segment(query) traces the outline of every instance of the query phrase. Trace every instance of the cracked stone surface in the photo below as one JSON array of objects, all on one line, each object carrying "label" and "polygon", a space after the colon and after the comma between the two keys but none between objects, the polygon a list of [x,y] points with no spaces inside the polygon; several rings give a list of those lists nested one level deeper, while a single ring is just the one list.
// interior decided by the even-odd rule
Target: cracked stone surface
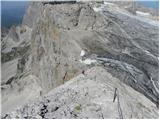
[{"label": "cracked stone surface", "polygon": [[[56,88],[43,97],[40,98],[31,103],[27,104],[4,116],[6,118],[44,118],[73,118],[102,118],[100,119],[107,118],[158,118],[158,111],[155,104],[154,104],[148,99],[143,95],[125,84],[114,77],[103,68],[101,67],[93,67],[85,72],[85,74],[81,74],[61,86]],[[116,93],[116,99],[113,98]],[[115,94],[115,89],[117,90]]]},{"label": "cracked stone surface", "polygon": [[[68,3],[58,4],[40,2],[31,2],[26,12],[22,25],[18,26],[13,26],[2,39],[2,48],[1,52],[2,58],[2,81],[1,85],[2,95],[2,114],[4,118],[17,118],[15,117],[24,118],[158,118],[158,110],[155,106],[159,106],[159,74],[158,31],[159,27],[156,21],[140,17],[132,14],[115,4],[90,3]],[[6,113],[10,113],[16,108],[23,105],[27,105],[7,115]],[[82,50],[85,50],[85,55],[83,59],[80,55]],[[31,102],[39,96],[45,96],[35,102]],[[92,73],[88,75],[83,76],[87,69]],[[95,61],[85,65],[86,61]],[[50,102],[46,102],[48,97]],[[117,82],[110,81],[113,79]],[[94,69],[89,69],[94,66]],[[96,67],[100,66],[104,68]],[[108,78],[110,75],[111,79]]]}]

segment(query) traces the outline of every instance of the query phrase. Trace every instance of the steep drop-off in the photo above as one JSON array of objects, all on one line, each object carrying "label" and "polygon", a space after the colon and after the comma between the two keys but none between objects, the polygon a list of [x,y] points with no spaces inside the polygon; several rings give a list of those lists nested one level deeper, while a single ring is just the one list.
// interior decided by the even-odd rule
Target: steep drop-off
[{"label": "steep drop-off", "polygon": [[[153,20],[142,20],[138,17],[133,15],[116,5],[108,4],[107,5],[94,3],[94,5],[89,3],[70,3],[56,4],[37,2],[32,2],[29,7],[24,17],[22,26],[14,27],[11,28],[7,36],[2,39],[2,81],[1,85],[2,93],[2,110],[3,114],[11,111],[18,106],[21,106],[39,96],[46,94],[50,91],[59,86],[71,79],[82,73],[93,66],[100,66],[97,71],[101,69],[119,81],[117,84],[121,89],[125,85],[130,92],[128,93],[123,90],[118,91],[125,96],[131,96],[137,99],[135,96],[139,96],[144,99],[144,104],[141,100],[142,107],[148,104],[152,104],[149,108],[143,107],[145,113],[139,113],[141,116],[136,116],[139,107],[135,107],[138,103],[131,103],[136,112],[131,115],[128,110],[130,105],[123,106],[126,111],[124,116],[120,115],[119,118],[125,116],[125,118],[143,118],[141,117],[150,118],[156,118],[158,109],[154,106],[159,105],[158,74],[159,70],[158,55],[158,27]],[[108,91],[110,85],[107,81],[109,80],[104,78],[100,83],[105,86]],[[105,118],[118,118],[115,116],[107,116],[110,114],[105,112],[104,115]],[[85,55],[82,60],[80,55],[83,50],[85,51]],[[122,102],[127,103],[131,98],[126,97]],[[154,110],[150,113],[154,115],[148,115],[148,108],[150,111],[153,107]],[[86,61],[93,61],[91,65],[87,65]],[[87,82],[92,84],[93,80],[88,81],[86,77],[85,79]],[[89,112],[88,117],[90,118],[94,117]],[[82,114],[79,118],[86,118]],[[47,115],[47,117],[52,118],[53,116]],[[111,82],[114,86],[114,83],[111,78]],[[109,110],[110,112],[112,104],[110,105]],[[55,118],[61,118],[57,116],[57,112]],[[108,106],[109,102],[104,105]],[[92,94],[88,97],[92,98]],[[33,119],[32,113],[29,113],[32,117]],[[4,115],[5,117],[9,117],[8,115]],[[96,116],[94,118],[102,118]],[[100,75],[93,72],[93,74]],[[75,94],[74,96],[78,98]]]}]

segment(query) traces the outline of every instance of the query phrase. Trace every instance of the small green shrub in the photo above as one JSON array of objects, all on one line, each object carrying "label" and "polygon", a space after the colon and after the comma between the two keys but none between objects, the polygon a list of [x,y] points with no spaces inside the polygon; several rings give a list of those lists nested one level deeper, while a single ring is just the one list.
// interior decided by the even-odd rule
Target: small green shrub
[{"label": "small green shrub", "polygon": [[81,106],[79,105],[74,108],[78,111],[82,110],[81,109]]}]

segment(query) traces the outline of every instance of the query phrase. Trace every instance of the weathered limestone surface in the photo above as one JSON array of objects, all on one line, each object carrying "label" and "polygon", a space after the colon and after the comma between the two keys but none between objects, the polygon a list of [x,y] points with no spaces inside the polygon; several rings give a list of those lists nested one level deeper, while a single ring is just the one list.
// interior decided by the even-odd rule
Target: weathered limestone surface
[{"label": "weathered limestone surface", "polygon": [[118,119],[127,118],[158,118],[158,111],[155,105],[148,99],[145,96],[126,85],[113,76],[104,69],[100,67],[93,67],[85,72],[85,75],[81,74],[67,82],[63,85],[51,91],[46,95],[22,107],[17,109],[9,114],[4,116],[6,118],[26,118],[30,119],[35,118],[33,119],[42,118],[46,119],[48,118],[52,119],[71,118],[94,118],[98,119],[111,118],[120,118]]},{"label": "weathered limestone surface", "polygon": [[[100,4],[95,3],[91,5],[82,3],[55,4],[36,2],[31,2],[24,17],[23,24],[20,26],[12,27],[7,35],[2,40],[2,48],[1,52],[2,56],[2,81],[1,85],[2,95],[2,113],[4,116],[13,118],[17,115],[21,118],[29,117],[34,118],[42,117],[51,118],[78,118],[130,118],[158,118],[158,108],[154,107],[159,105],[159,85],[158,74],[159,70],[158,53],[158,27],[155,21],[143,19],[133,15],[124,9],[112,4]],[[7,112],[13,111],[15,108],[35,99],[36,97],[47,94],[50,91],[54,92],[52,96],[46,96],[50,99],[54,98],[52,102],[53,103],[60,97],[65,97],[67,103],[64,103],[65,107],[60,103],[55,103],[61,105],[61,109],[54,112],[47,112],[47,115],[43,116],[38,113],[45,106],[50,103],[45,103],[46,98],[43,98],[41,102],[28,104],[29,108],[24,107],[24,112],[19,112],[17,111],[13,114],[6,115]],[[100,92],[96,94],[102,97],[96,99],[107,101],[100,105],[92,105],[92,101],[87,101],[84,106],[79,105],[85,96],[81,96],[81,93],[85,94],[82,89],[86,89],[89,83],[89,93]],[[63,95],[73,92],[67,89],[72,88],[75,94],[71,97],[78,99],[79,103],[77,108],[82,112],[78,113],[74,113],[67,108],[72,109],[70,104],[74,106],[76,101],[71,101],[70,94],[68,97]],[[116,107],[117,101],[111,102],[113,98],[115,87],[121,93],[119,93],[121,97],[115,99],[122,99],[120,103],[124,110],[122,114],[115,111],[120,109]],[[91,69],[90,76],[94,75],[98,77],[98,81],[94,81],[92,78],[88,78],[83,75],[79,78],[75,77],[93,66],[100,66],[104,69],[97,67]],[[82,50],[85,50],[85,55],[83,61],[80,55]],[[100,89],[101,85],[107,92],[110,88],[111,92],[103,93]],[[116,83],[111,79],[106,79],[103,73],[117,81]],[[62,91],[64,86],[64,94],[57,96],[59,92],[58,90]],[[92,64],[86,66],[86,61],[92,61]],[[31,113],[27,110],[33,110],[35,105],[35,113]],[[90,94],[87,98],[93,98],[95,94]],[[106,109],[102,107],[108,106],[109,110],[107,113]],[[60,85],[64,84],[67,80],[67,82],[62,88]],[[77,84],[78,79],[83,81]],[[100,73],[101,69],[103,72],[101,77]],[[87,104],[91,104],[91,106],[87,108]],[[72,77],[73,78],[72,82],[69,81]],[[9,96],[14,96],[11,100]],[[81,107],[84,107],[83,111],[81,111]],[[89,113],[85,117],[85,112]],[[71,112],[66,114],[67,110]],[[98,101],[96,104],[100,104]],[[126,87],[127,91],[124,90]],[[94,110],[92,111],[92,106]]]}]

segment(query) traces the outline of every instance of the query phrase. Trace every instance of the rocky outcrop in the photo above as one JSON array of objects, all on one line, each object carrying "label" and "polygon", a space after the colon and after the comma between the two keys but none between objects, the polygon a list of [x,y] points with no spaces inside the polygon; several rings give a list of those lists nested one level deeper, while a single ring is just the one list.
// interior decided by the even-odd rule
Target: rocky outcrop
[{"label": "rocky outcrop", "polygon": [[[2,71],[4,71],[2,85],[2,111],[5,115],[4,118],[15,117],[17,115],[21,118],[63,118],[110,118],[157,118],[157,109],[155,105],[159,106],[159,90],[158,83],[159,85],[158,74],[159,70],[158,55],[158,26],[152,21],[142,20],[138,17],[131,14],[118,6],[107,4],[108,5],[100,4],[98,8],[94,4],[90,5],[90,3],[79,3],[55,4],[36,2],[32,2],[29,7],[24,17],[23,24],[24,25],[12,28],[7,36],[3,39],[2,46]],[[54,91],[52,103],[57,102],[53,99],[63,98],[63,95],[57,96],[58,90],[63,92],[61,85],[72,78],[77,79],[76,76],[80,74],[85,74],[85,70],[95,66],[100,66],[104,69],[96,67],[92,69],[88,79],[84,76],[79,78],[82,80],[77,86],[83,86],[73,90],[77,93],[72,96],[74,98],[78,98],[79,104],[83,104],[80,101],[86,96],[80,96],[83,88],[87,90],[87,87],[83,81],[90,85],[94,85],[89,86],[90,92],[96,91],[99,96],[106,96],[101,99],[102,101],[108,99],[110,102],[107,101],[101,105],[92,105],[92,101],[87,101],[95,111],[92,113],[86,102],[84,106],[85,109],[79,113],[74,113],[60,103],[55,103],[63,106],[64,112],[55,106],[56,112],[46,112],[52,109],[46,109],[49,103],[45,103],[46,99],[36,104],[29,105],[29,109],[25,107],[12,114],[6,114],[4,113],[12,111],[16,107],[24,104],[28,101],[32,100],[39,96],[47,94],[50,90]],[[124,108],[116,107],[115,103],[110,104],[113,96],[108,97],[109,93],[105,93],[98,91],[101,86],[107,91],[111,88],[112,95],[118,91],[121,95],[121,97],[116,97],[114,101],[122,98],[121,105]],[[103,106],[103,104],[110,107],[110,111],[115,111],[109,117],[109,113],[105,112],[103,117],[103,112],[108,109],[97,110]],[[65,96],[66,100],[65,106],[72,105],[73,101],[68,103],[72,98]],[[92,74],[94,76],[94,72],[98,72],[95,76],[98,76],[98,83],[91,78]],[[73,84],[71,87],[75,87],[78,80],[73,80]],[[67,90],[69,86],[66,85],[72,83],[70,81],[63,87]],[[52,95],[48,93],[48,98],[52,100]],[[81,111],[81,105],[75,108]],[[81,51],[85,51],[85,54],[81,56]],[[9,100],[9,96],[14,96],[18,95]],[[110,75],[111,79],[104,80]],[[29,113],[34,109],[36,109],[34,113]],[[91,95],[86,98],[92,98],[93,93]],[[64,92],[65,95],[71,90]],[[53,88],[59,87],[57,91]],[[117,82],[111,81],[113,78]],[[89,113],[85,117],[85,112]],[[65,115],[61,116],[62,111]],[[69,110],[67,114],[65,110]],[[29,96],[24,97],[24,96],[29,94]],[[137,96],[141,97],[138,100]],[[13,69],[10,71],[7,69]],[[131,110],[133,114],[130,114]],[[102,70],[102,75],[100,74]]]},{"label": "rocky outcrop", "polygon": [[9,29],[5,27],[1,27],[1,40],[7,35],[9,30],[7,30]]},{"label": "rocky outcrop", "polygon": [[[81,40],[84,37],[79,34],[87,32],[92,35],[93,34],[95,34],[91,31],[94,29],[102,29],[103,25],[105,25],[105,21],[102,16],[102,19],[97,17],[98,16],[92,9],[92,8],[86,5],[80,4],[65,4],[61,5],[61,4],[54,5],[46,4],[45,6],[41,8],[41,16],[38,21],[36,26],[33,28],[32,37],[32,74],[33,74],[39,77],[41,81],[40,82],[45,92],[45,89],[51,89],[63,83],[63,78],[67,72],[68,77],[70,78],[81,72],[82,68],[85,69],[81,66],[85,66],[79,62],[80,56],[80,51],[85,47]],[[96,21],[99,22],[100,23],[96,23]],[[100,19],[96,20],[96,18]]]},{"label": "rocky outcrop", "polygon": [[48,119],[46,118],[54,119],[69,118],[67,119],[84,118],[88,119],[91,118],[101,119],[108,118],[117,118],[121,119],[130,118],[158,118],[158,111],[155,105],[143,95],[137,92],[114,77],[104,69],[100,67],[93,67],[85,72],[85,74],[81,74],[67,82],[63,85],[51,91],[46,95],[38,100],[37,100],[22,107],[9,114],[7,114],[2,118],[13,118],[42,119]]}]

